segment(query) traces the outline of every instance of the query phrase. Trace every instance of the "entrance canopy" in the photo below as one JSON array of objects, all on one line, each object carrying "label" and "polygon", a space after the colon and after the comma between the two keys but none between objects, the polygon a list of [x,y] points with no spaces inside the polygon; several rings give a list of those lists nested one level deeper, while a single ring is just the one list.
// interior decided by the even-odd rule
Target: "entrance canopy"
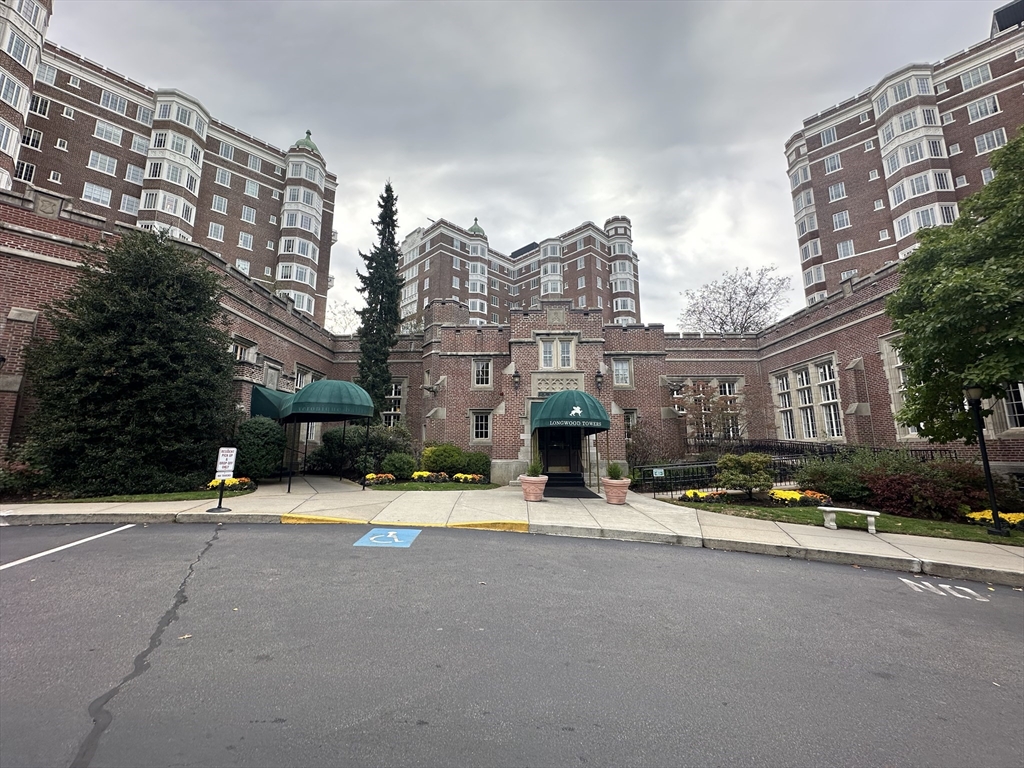
[{"label": "entrance canopy", "polygon": [[564,390],[551,396],[543,402],[533,406],[531,421],[531,431],[539,428],[558,427],[581,428],[585,435],[610,430],[610,419],[604,407],[597,399],[583,391],[575,390]]},{"label": "entrance canopy", "polygon": [[361,387],[351,382],[321,379],[306,386],[296,393],[286,394],[253,384],[251,416],[263,415],[285,423],[345,421],[351,419],[373,416],[373,403],[368,393]]}]

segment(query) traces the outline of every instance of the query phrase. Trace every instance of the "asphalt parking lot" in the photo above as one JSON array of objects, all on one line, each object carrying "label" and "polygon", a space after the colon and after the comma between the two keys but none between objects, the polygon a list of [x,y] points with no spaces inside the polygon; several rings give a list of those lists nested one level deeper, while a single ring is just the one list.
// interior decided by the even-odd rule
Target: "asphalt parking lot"
[{"label": "asphalt parking lot", "polygon": [[[1024,594],[1013,589],[813,562],[672,546],[424,528],[408,547],[355,546],[369,526],[139,525],[90,525],[0,528],[0,766],[655,765],[1021,765],[1024,752],[1019,716],[1024,715]],[[108,535],[24,562],[17,561],[99,534]],[[377,543],[408,537],[383,531]]]}]

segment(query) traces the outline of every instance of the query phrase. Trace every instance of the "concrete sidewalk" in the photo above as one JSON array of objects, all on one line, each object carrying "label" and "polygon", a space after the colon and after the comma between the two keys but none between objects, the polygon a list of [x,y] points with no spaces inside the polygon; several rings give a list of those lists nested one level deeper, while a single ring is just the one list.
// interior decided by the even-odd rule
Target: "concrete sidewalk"
[{"label": "concrete sidewalk", "polygon": [[91,523],[167,523],[171,522],[274,523],[348,523],[396,526],[472,528],[541,534],[668,543],[890,569],[947,578],[963,578],[1024,587],[1024,548],[993,542],[972,542],[844,529],[838,530],[744,518],[685,508],[629,492],[625,506],[608,505],[603,499],[548,499],[541,503],[525,502],[519,487],[506,487],[485,491],[416,491],[362,490],[358,484],[324,477],[294,477],[290,494],[285,483],[264,484],[253,494],[224,500],[230,512],[207,512],[217,501],[6,504],[0,511],[0,525]]}]

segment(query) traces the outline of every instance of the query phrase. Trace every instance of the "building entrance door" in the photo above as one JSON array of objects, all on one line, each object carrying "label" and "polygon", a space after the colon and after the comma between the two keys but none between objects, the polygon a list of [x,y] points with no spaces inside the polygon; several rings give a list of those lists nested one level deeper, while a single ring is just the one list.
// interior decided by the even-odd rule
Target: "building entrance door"
[{"label": "building entrance door", "polygon": [[575,473],[582,472],[581,448],[582,440],[582,430],[578,428],[549,427],[538,429],[538,442],[545,473]]}]

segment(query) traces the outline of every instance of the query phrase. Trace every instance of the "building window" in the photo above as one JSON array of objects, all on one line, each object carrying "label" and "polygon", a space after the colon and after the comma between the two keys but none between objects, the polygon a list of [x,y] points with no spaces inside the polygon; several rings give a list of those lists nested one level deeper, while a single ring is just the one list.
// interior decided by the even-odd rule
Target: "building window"
[{"label": "building window", "polygon": [[111,196],[111,190],[87,182],[84,186],[82,197],[83,200],[106,207],[109,207]]},{"label": "building window", "polygon": [[102,89],[101,94],[100,105],[105,108],[125,116],[127,109],[127,99],[123,97],[108,91]]},{"label": "building window", "polygon": [[1024,428],[1024,382],[1017,382],[1006,386],[1006,396],[1004,400],[1004,404],[1007,418],[1007,424],[1009,428]]},{"label": "building window", "polygon": [[240,259],[236,259],[235,265],[237,269],[243,273],[248,276],[250,268],[250,262],[246,260]]},{"label": "building window", "polygon": [[219,155],[224,158],[228,160],[234,160],[234,147],[226,142],[221,141],[219,148]]},{"label": "building window", "polygon": [[828,190],[830,203],[846,197],[845,185],[844,181],[830,186]]},{"label": "building window", "polygon": [[995,176],[995,172],[990,168],[985,168],[981,170],[981,174],[983,185],[987,185],[989,183],[993,180]]},{"label": "building window", "polygon": [[878,199],[874,201],[874,210],[881,210],[885,207],[883,199]]},{"label": "building window", "polygon": [[491,442],[491,417],[492,415],[490,411],[472,411],[472,442]]},{"label": "building window", "polygon": [[2,71],[0,71],[0,100],[9,104],[17,110],[20,108],[20,100],[23,88],[19,82]]},{"label": "building window", "polygon": [[848,270],[841,273],[840,280],[846,280],[853,277],[858,276],[858,272],[857,268],[852,270]]},{"label": "building window", "polygon": [[258,197],[259,190],[259,186],[258,182],[251,180],[246,179],[245,184],[245,194],[254,197]]},{"label": "building window", "polygon": [[476,387],[489,387],[492,385],[491,374],[491,360],[474,360],[473,365],[473,385]]},{"label": "building window", "polygon": [[140,204],[140,199],[129,195],[122,195],[120,209],[120,211],[128,213],[137,216]]},{"label": "building window", "polygon": [[246,222],[251,223],[255,223],[256,219],[256,209],[248,206],[243,206],[241,219]]},{"label": "building window", "polygon": [[854,256],[854,244],[853,240],[845,240],[847,241],[842,241],[837,244],[837,254],[840,259]]},{"label": "building window", "polygon": [[836,129],[834,126],[826,129],[819,134],[822,146],[826,146],[833,143],[837,140]]},{"label": "building window", "polygon": [[217,167],[215,179],[216,183],[222,185],[230,187],[231,183],[231,173],[224,169]]},{"label": "building window", "polygon": [[15,178],[30,184],[33,180],[36,166],[22,161],[17,161],[15,168]]},{"label": "building window", "polygon": [[988,64],[986,63],[967,72],[961,75],[961,79],[962,87],[964,91],[977,87],[991,80],[991,72]]},{"label": "building window", "polygon": [[122,139],[123,133],[122,129],[114,125],[101,120],[97,120],[94,132],[94,136],[110,143],[120,146]]},{"label": "building window", "polygon": [[253,238],[252,234],[244,232],[240,232],[239,235],[238,246],[248,250],[252,250],[253,242]]},{"label": "building window", "polygon": [[117,159],[107,156],[95,151],[91,151],[88,163],[88,168],[110,175],[115,175],[116,171]]},{"label": "building window", "polygon": [[632,385],[631,364],[631,359],[615,359],[613,362],[613,382],[615,386],[627,387]]},{"label": "building window", "polygon": [[879,177],[879,172],[876,170],[873,170],[869,171],[869,181],[872,180],[877,180]]},{"label": "building window", "polygon": [[835,231],[851,226],[850,219],[848,211],[842,211],[833,215],[833,227]]},{"label": "building window", "polygon": [[392,381],[385,393],[386,399],[386,409],[382,414],[382,420],[385,426],[394,426],[400,422],[403,409],[403,394],[405,387],[405,380]]},{"label": "building window", "polygon": [[826,174],[832,173],[842,169],[842,167],[840,154],[836,153],[825,158],[824,163]]},{"label": "building window", "polygon": [[223,241],[224,233],[224,227],[222,224],[211,222],[209,225],[208,238],[218,241]]},{"label": "building window", "polygon": [[882,241],[890,239],[890,234],[887,228],[879,231],[879,241]]},{"label": "building window", "polygon": [[31,97],[29,111],[47,118],[50,106],[50,100],[36,94]]},{"label": "building window", "polygon": [[30,43],[11,29],[6,50],[8,54],[24,67],[28,68],[28,61],[31,50]]},{"label": "building window", "polygon": [[1004,128],[1000,128],[982,135],[975,138],[976,148],[978,156],[992,151],[1006,144],[1006,133]]}]

